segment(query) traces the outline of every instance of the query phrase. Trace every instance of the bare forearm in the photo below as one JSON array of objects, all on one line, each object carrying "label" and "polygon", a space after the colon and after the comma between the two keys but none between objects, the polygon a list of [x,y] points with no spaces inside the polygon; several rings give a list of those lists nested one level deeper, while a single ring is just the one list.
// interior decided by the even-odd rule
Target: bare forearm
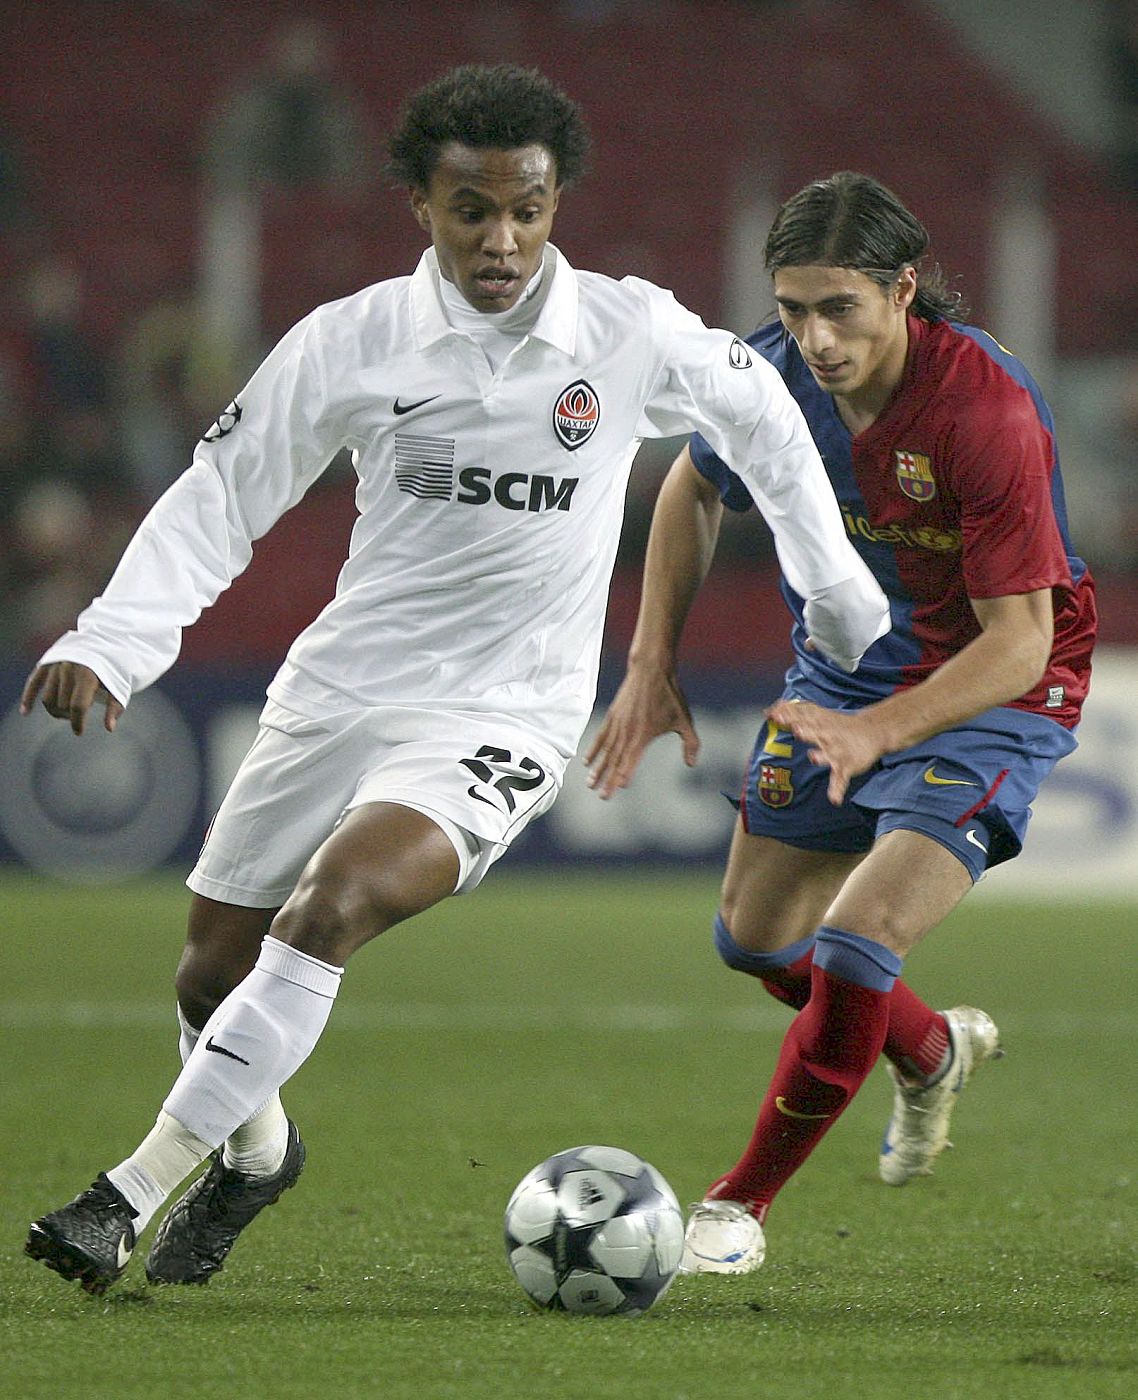
[{"label": "bare forearm", "polygon": [[987,629],[921,683],[866,708],[861,714],[878,735],[882,752],[895,752],[968,720],[986,710],[1018,698],[1037,685],[1046,664],[1050,645],[1039,634],[1004,628]]},{"label": "bare forearm", "polygon": [[646,555],[639,614],[629,652],[629,667],[645,664],[672,669],[683,627],[694,599],[712,562],[723,508],[717,496],[699,486],[685,450],[662,485],[655,509]]},{"label": "bare forearm", "polygon": [[966,722],[986,710],[1022,696],[1037,684],[1047,665],[1053,638],[1053,611],[1050,590],[971,602],[982,632],[921,683],[857,711],[838,711],[809,702],[778,701],[767,712],[772,721],[806,743],[812,762],[829,767],[828,798],[834,805],[843,802],[851,778],[867,770],[885,754],[906,750],[933,735]]}]

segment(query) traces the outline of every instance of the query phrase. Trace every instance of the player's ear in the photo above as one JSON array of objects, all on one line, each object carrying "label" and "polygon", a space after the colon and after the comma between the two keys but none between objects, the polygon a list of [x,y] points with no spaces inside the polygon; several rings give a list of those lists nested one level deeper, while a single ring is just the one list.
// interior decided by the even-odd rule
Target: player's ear
[{"label": "player's ear", "polygon": [[409,195],[412,211],[420,227],[426,232],[431,232],[431,222],[426,192],[417,188],[410,188]]},{"label": "player's ear", "polygon": [[916,268],[912,266],[906,266],[901,272],[894,286],[894,300],[899,309],[905,310],[912,304],[918,289]]}]

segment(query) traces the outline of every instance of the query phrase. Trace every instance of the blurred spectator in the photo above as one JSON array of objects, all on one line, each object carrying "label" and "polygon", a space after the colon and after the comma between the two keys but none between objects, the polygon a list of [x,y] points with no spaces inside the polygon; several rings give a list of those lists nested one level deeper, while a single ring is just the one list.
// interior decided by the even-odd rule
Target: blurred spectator
[{"label": "blurred spectator", "polygon": [[1061,380],[1061,395],[1057,409],[1068,511],[1074,538],[1100,581],[1110,575],[1123,575],[1138,579],[1138,357],[1103,357],[1066,362]]},{"label": "blurred spectator", "polygon": [[34,652],[72,624],[76,613],[103,584],[123,545],[138,511],[127,506],[124,474],[115,468],[116,459],[73,427],[74,440],[51,435],[49,421],[16,409],[0,418],[0,646],[6,651]]},{"label": "blurred spectator", "polygon": [[102,583],[141,504],[120,441],[106,362],[98,346],[82,325],[82,281],[73,261],[49,254],[32,263],[8,301],[0,379],[4,413],[0,419],[0,609],[4,644],[29,651],[71,623],[76,611]]},{"label": "blurred spectator", "polygon": [[118,426],[107,409],[94,407],[84,411],[74,411],[59,415],[55,421],[41,426],[40,430],[50,457],[44,477],[75,489],[93,506],[112,513],[135,513],[140,503],[140,493],[137,489],[122,446]]},{"label": "blurred spectator", "polygon": [[48,413],[96,410],[106,407],[109,389],[107,372],[103,357],[82,326],[82,284],[78,268],[70,258],[49,254],[33,264],[24,279],[22,303],[16,308],[18,320],[16,336],[21,349],[32,402]]},{"label": "blurred spectator", "polygon": [[50,255],[33,264],[25,279],[14,341],[23,360],[23,393],[26,407],[37,421],[36,434],[44,475],[70,483],[92,501],[123,503],[132,495],[130,478],[112,409],[110,374],[104,353],[83,325],[83,288],[77,265],[66,257]]},{"label": "blurred spectator", "polygon": [[39,474],[39,466],[33,457],[32,446],[35,436],[31,420],[17,398],[8,400],[0,414],[0,640],[8,643],[18,629],[11,601],[18,583],[22,562],[22,552],[17,542],[18,531],[17,520],[19,509],[29,490],[34,486]]},{"label": "blurred spectator", "polygon": [[131,300],[140,310],[122,329],[116,349],[114,387],[120,407],[123,448],[135,485],[145,502],[151,502],[188,466],[195,442],[234,394],[253,366],[237,361],[229,346],[213,331],[198,292],[186,271],[179,269],[160,240],[140,236],[124,252],[124,264],[129,267]]},{"label": "blurred spectator", "polygon": [[1123,543],[1124,557],[1120,560],[1121,567],[1138,579],[1138,358],[1134,358],[1126,369],[1119,407],[1120,442],[1117,456],[1119,465],[1121,518],[1118,524],[1118,536]]},{"label": "blurred spectator", "polygon": [[22,162],[18,153],[14,136],[7,124],[0,120],[0,235],[7,237],[27,224],[31,214],[30,202]]},{"label": "blurred spectator", "polygon": [[1108,27],[1108,69],[1117,116],[1115,149],[1118,167],[1128,192],[1133,196],[1138,196],[1138,0],[1113,0]]},{"label": "blurred spectator", "polygon": [[223,346],[233,363],[258,362],[266,323],[261,298],[265,228],[278,204],[284,203],[293,221],[301,217],[293,206],[298,193],[335,194],[348,203],[363,199],[377,178],[366,127],[352,96],[335,74],[333,36],[328,27],[312,15],[287,21],[270,35],[266,63],[216,109],[207,129],[206,174],[199,239],[202,280],[198,291],[202,316],[212,343]]},{"label": "blurred spectator", "polygon": [[267,66],[231,96],[215,115],[208,134],[207,167],[216,188],[252,190],[275,186],[292,189],[321,184],[347,189],[363,185],[374,176],[364,125],[353,102],[336,81],[333,71],[333,41],[329,30],[318,20],[311,17],[288,22],[271,37]]},{"label": "blurred spectator", "polygon": [[135,483],[146,500],[153,500],[188,466],[194,443],[231,397],[240,379],[223,348],[215,345],[193,296],[174,294],[151,303],[128,330],[121,345],[120,366],[125,449]]},{"label": "blurred spectator", "polygon": [[80,590],[89,582],[84,558],[94,535],[91,510],[77,489],[47,478],[27,482],[7,520],[10,571],[4,611],[15,624],[11,640],[16,648],[34,650],[38,641],[51,636],[51,630],[59,621],[67,625],[86,601]]}]

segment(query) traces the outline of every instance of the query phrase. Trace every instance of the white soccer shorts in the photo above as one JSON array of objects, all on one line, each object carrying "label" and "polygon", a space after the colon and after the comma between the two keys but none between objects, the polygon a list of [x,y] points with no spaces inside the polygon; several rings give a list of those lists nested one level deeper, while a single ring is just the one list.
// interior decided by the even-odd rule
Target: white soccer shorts
[{"label": "white soccer shorts", "polygon": [[356,710],[328,718],[308,720],[269,700],[263,711],[258,736],[241,764],[209,830],[196,865],[186,882],[193,891],[216,901],[249,907],[277,908],[289,897],[306,863],[349,811],[368,802],[392,802],[418,810],[437,823],[455,846],[460,868],[455,893],[471,891],[527,824],[550,808],[561,786],[567,760],[506,725],[464,716],[385,709]]}]

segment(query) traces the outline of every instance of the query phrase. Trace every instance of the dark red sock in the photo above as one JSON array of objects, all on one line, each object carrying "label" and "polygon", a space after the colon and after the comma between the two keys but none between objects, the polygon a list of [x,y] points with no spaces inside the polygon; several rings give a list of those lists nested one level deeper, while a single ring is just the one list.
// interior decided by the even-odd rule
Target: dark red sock
[{"label": "dark red sock", "polygon": [[899,980],[894,986],[890,999],[888,1032],[882,1052],[909,1078],[929,1078],[943,1067],[949,1048],[949,1028],[942,1014],[929,1006]]},{"label": "dark red sock", "polygon": [[809,951],[794,962],[784,967],[772,967],[764,970],[759,979],[769,994],[797,1010],[801,1010],[809,999],[810,993],[813,946]]},{"label": "dark red sock", "polygon": [[[889,1023],[883,1053],[909,1078],[928,1078],[943,1067],[949,1044],[948,1027],[944,1017],[920,998],[903,981],[897,980],[889,1000]],[[759,979],[770,995],[800,1011],[805,1006],[810,996],[813,949],[786,967],[765,969]]]},{"label": "dark red sock", "polygon": [[737,1199],[746,1202],[762,1222],[777,1191],[802,1164],[849,1103],[881,1053],[889,1021],[890,994],[843,980],[816,966],[812,970],[810,999],[790,1025],[749,1145],[736,1166],[709,1189],[708,1197]]}]

